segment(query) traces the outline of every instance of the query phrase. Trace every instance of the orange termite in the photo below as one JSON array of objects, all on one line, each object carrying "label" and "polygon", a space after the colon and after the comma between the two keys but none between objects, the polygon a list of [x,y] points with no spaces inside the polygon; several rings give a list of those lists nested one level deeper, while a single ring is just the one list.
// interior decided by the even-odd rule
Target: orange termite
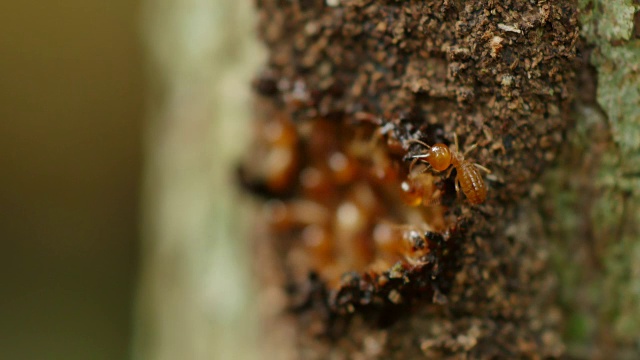
[{"label": "orange termite", "polygon": [[437,172],[441,172],[450,168],[451,166],[457,170],[457,176],[455,184],[457,192],[461,188],[471,204],[475,205],[480,204],[485,201],[487,193],[487,188],[481,175],[479,169],[490,174],[490,170],[476,163],[472,163],[463,157],[475,148],[475,144],[468,149],[463,153],[459,152],[457,136],[454,133],[455,148],[453,149],[442,143],[438,143],[432,146],[430,146],[420,140],[412,139],[407,143],[417,143],[427,148],[426,153],[413,156],[414,159],[410,168],[412,169],[416,162],[420,160],[425,162]]}]

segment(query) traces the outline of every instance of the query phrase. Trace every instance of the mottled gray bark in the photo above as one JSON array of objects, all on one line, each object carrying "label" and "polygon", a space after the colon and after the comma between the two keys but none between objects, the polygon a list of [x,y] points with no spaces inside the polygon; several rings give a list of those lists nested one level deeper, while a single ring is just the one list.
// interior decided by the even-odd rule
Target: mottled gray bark
[{"label": "mottled gray bark", "polygon": [[203,1],[149,0],[145,2],[143,34],[147,48],[150,94],[146,135],[146,157],[143,212],[143,235],[141,273],[139,278],[133,354],[135,359],[212,359],[255,358],[256,319],[246,238],[251,222],[248,199],[240,197],[232,175],[241,150],[250,139],[249,120],[251,113],[249,84],[261,57],[253,29],[255,21],[251,2],[217,0]]},{"label": "mottled gray bark", "polygon": [[571,351],[579,356],[610,358],[612,353],[621,358],[638,358],[640,342],[640,167],[640,26],[639,4],[630,0],[598,1],[581,0],[579,4],[581,11],[581,29],[586,42],[585,53],[586,62],[575,108],[576,128],[568,133],[569,142],[555,170],[545,176],[544,184],[547,190],[542,211],[548,214],[545,225],[551,240],[556,271],[560,274],[561,290],[560,304],[564,307],[568,320],[566,331],[567,342]]}]

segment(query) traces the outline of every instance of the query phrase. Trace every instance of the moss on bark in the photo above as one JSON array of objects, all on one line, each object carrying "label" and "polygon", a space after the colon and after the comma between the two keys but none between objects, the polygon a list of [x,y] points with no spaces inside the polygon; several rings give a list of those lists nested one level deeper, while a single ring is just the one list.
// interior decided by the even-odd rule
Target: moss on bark
[{"label": "moss on bark", "polygon": [[554,261],[560,274],[562,292],[560,299],[566,310],[568,320],[566,332],[572,354],[579,356],[595,356],[615,353],[619,357],[638,358],[637,348],[640,338],[640,200],[640,49],[638,12],[640,6],[629,0],[608,1],[580,1],[582,34],[588,44],[584,57],[594,67],[589,70],[586,62],[581,79],[583,91],[576,106],[576,131],[569,134],[570,141],[556,169],[546,177],[545,183],[548,193],[543,210],[547,216],[546,228],[554,246]]}]

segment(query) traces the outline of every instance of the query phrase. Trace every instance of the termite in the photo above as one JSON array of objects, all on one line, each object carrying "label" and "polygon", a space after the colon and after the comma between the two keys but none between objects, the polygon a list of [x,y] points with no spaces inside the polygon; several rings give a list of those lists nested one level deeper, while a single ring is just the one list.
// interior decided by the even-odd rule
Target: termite
[{"label": "termite", "polygon": [[463,153],[459,151],[457,135],[454,133],[455,148],[451,148],[443,143],[438,143],[430,146],[420,140],[414,139],[408,141],[408,144],[415,143],[419,144],[427,148],[426,152],[422,154],[412,156],[413,160],[410,167],[410,173],[417,161],[422,161],[426,163],[437,172],[442,172],[449,169],[448,176],[454,167],[457,171],[457,177],[455,181],[456,191],[462,190],[471,204],[476,205],[484,202],[487,194],[487,188],[481,175],[480,170],[491,173],[490,170],[476,163],[472,163],[464,158],[471,151],[477,147],[476,143]]}]

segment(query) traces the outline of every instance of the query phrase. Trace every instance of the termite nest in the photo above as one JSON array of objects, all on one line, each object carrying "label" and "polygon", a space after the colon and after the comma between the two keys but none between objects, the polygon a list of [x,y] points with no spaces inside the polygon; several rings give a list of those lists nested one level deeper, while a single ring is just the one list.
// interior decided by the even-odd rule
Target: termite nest
[{"label": "termite nest", "polygon": [[[362,358],[362,339],[376,335],[380,327],[357,326],[357,322],[384,313],[397,322],[377,358],[459,357],[480,358],[529,358],[538,355],[554,357],[561,353],[557,338],[557,318],[547,304],[555,282],[548,279],[543,236],[529,236],[520,226],[527,214],[517,206],[530,199],[540,174],[553,162],[571,124],[569,118],[578,31],[574,1],[441,1],[306,0],[300,1],[258,0],[258,32],[270,54],[254,84],[256,95],[256,140],[239,172],[244,186],[265,199],[262,219],[268,222],[267,236],[256,235],[255,247],[272,262],[258,271],[279,273],[264,280],[267,286],[286,289],[290,309],[295,310],[296,344],[307,352],[312,346],[318,358]],[[475,144],[477,148],[464,159],[472,167],[474,162],[491,170],[491,174],[481,174],[487,198],[466,182],[458,194],[455,181],[465,178],[454,168],[439,172],[418,161],[412,169],[411,162],[435,145],[455,149],[455,134],[462,154]],[[356,345],[349,347],[315,338],[319,329],[332,329],[331,320],[353,318],[343,338]],[[385,309],[410,309],[411,316],[403,317]]]},{"label": "termite nest", "polygon": [[[414,163],[424,152],[409,137],[417,134],[426,141],[443,140],[446,136],[440,126],[425,126],[418,130],[400,117],[387,121],[362,112],[341,120],[322,118],[294,122],[285,111],[274,106],[272,116],[263,116],[256,128],[259,141],[240,169],[240,177],[246,188],[267,199],[262,208],[269,230],[284,255],[283,261],[291,275],[290,290],[295,294],[292,306],[303,307],[314,294],[303,293],[310,278],[324,285],[327,296],[323,300],[332,311],[349,313],[360,307],[397,304],[416,299],[443,302],[455,274],[458,243],[464,236],[465,221],[471,221],[469,212],[462,214],[458,203],[469,201],[457,189],[455,171],[460,168],[457,155],[449,173],[429,171],[428,163]],[[255,87],[260,91],[272,88],[257,80]]]}]

